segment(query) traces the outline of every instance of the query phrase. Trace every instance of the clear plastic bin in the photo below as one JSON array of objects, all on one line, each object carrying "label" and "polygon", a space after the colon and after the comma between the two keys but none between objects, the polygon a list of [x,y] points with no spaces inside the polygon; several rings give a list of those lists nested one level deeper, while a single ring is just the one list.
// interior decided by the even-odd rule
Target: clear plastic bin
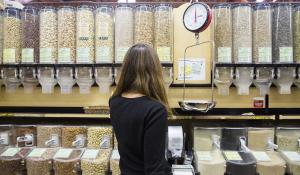
[{"label": "clear plastic bin", "polygon": [[37,134],[36,126],[34,125],[16,125],[14,128],[14,134],[15,132],[14,139],[14,143],[19,147],[29,147],[36,146]]},{"label": "clear plastic bin", "polygon": [[81,148],[86,146],[87,130],[88,129],[84,126],[64,126],[62,129],[62,147],[69,148],[73,148],[73,147],[77,148]]},{"label": "clear plastic bin", "polygon": [[221,141],[220,145],[222,150],[230,150],[237,151],[241,150],[241,144],[240,139],[243,138],[246,142],[247,144],[247,128],[222,128],[221,133]]},{"label": "clear plastic bin", "polygon": [[39,56],[39,26],[38,9],[37,9],[33,7],[25,7],[22,12],[21,14],[22,24],[21,22],[22,28],[22,54],[21,52],[22,57],[21,62],[24,63],[34,63],[38,62]]},{"label": "clear plastic bin", "polygon": [[21,85],[21,81],[18,77],[18,72],[17,68],[11,67],[7,67],[9,68],[3,68],[2,72],[3,74],[3,81],[6,88],[6,92],[11,93],[15,92],[17,88]]},{"label": "clear plastic bin", "polygon": [[275,140],[274,142],[275,133],[274,128],[249,128],[248,131],[248,145],[249,149],[257,151],[264,151],[277,149],[277,145],[274,144]]},{"label": "clear plastic bin", "polygon": [[293,11],[293,44],[294,56],[294,60],[298,63],[300,63],[300,5],[298,4],[294,6]]},{"label": "clear plastic bin", "polygon": [[88,148],[97,149],[101,149],[112,148],[113,146],[112,127],[108,126],[95,126],[93,127],[88,127],[87,132],[87,138],[88,142],[87,146]]},{"label": "clear plastic bin", "polygon": [[76,82],[73,76],[74,76],[73,69],[72,67],[60,67],[56,70],[57,74],[57,79],[58,83],[60,86],[61,90],[61,94],[70,94],[72,93],[72,89],[74,85]]},{"label": "clear plastic bin", "polygon": [[114,61],[114,11],[112,7],[110,6],[101,6],[96,9],[95,14],[95,32],[96,38],[95,43],[96,63],[113,63]]},{"label": "clear plastic bin", "polygon": [[55,125],[38,125],[37,128],[37,146],[40,147],[44,148],[53,147],[57,147],[61,146],[62,127],[63,126]]},{"label": "clear plastic bin", "polygon": [[270,89],[269,89],[273,81],[274,75],[274,69],[272,68],[257,68],[256,71],[256,79],[253,80],[255,86],[259,89],[260,95],[264,96],[264,95],[268,94]]},{"label": "clear plastic bin", "polygon": [[12,146],[13,144],[13,135],[14,137],[13,126],[11,125],[0,125],[0,152],[2,152],[5,147]]},{"label": "clear plastic bin", "polygon": [[276,136],[278,148],[281,151],[300,151],[299,139],[300,137],[300,128],[287,128],[279,127],[276,132]]},{"label": "clear plastic bin", "polygon": [[131,6],[127,5],[120,5],[116,7],[115,14],[115,39],[116,37],[115,41],[115,62],[119,63],[123,62],[124,57],[128,49],[133,45],[134,41],[134,16],[133,9]]},{"label": "clear plastic bin", "polygon": [[257,164],[257,173],[264,175],[281,175],[285,174],[286,164],[284,160],[281,157],[278,152],[272,151],[263,152],[265,151],[259,151],[257,152],[251,152],[253,153],[255,158],[256,158]]},{"label": "clear plastic bin", "polygon": [[171,6],[169,5],[160,5],[154,8],[154,46],[158,54],[158,56],[161,62],[172,62],[173,60],[173,10]]},{"label": "clear plastic bin", "polygon": [[299,152],[291,151],[280,151],[280,154],[282,157],[286,162],[287,167],[286,168],[286,172],[287,174],[298,175],[300,174],[300,160],[299,162],[300,157]]},{"label": "clear plastic bin", "polygon": [[213,151],[195,151],[195,167],[197,171],[198,172],[202,175],[224,175],[226,167],[226,163],[221,151],[219,150],[215,150]]},{"label": "clear plastic bin", "polygon": [[21,60],[21,21],[20,10],[16,8],[10,7],[9,7],[5,9],[5,11],[3,23],[3,64],[9,63],[10,64],[16,64],[20,62]]},{"label": "clear plastic bin", "polygon": [[109,169],[109,163],[111,151],[111,149],[103,149],[99,150],[95,149],[86,149],[83,155],[82,154],[81,163],[82,175],[106,175]]},{"label": "clear plastic bin", "polygon": [[194,141],[193,146],[194,144],[194,151],[211,151],[218,147],[214,144],[218,144],[221,135],[221,131],[220,128],[210,128],[198,127],[194,127],[194,131],[193,135]]},{"label": "clear plastic bin", "polygon": [[291,63],[294,61],[293,58],[293,43],[292,22],[292,6],[289,4],[276,4],[276,5],[273,10],[273,29],[272,34],[273,34],[272,38],[273,48],[273,58],[275,63]]},{"label": "clear plastic bin", "polygon": [[24,92],[27,93],[32,93],[33,91],[39,83],[37,77],[37,73],[35,68],[33,67],[21,67],[20,72],[20,76],[22,84],[24,88]]},{"label": "clear plastic bin", "polygon": [[57,14],[58,12],[58,63],[75,63],[76,61],[76,16],[75,9],[72,7],[68,6],[64,6],[60,8],[59,8]]},{"label": "clear plastic bin", "polygon": [[110,167],[112,174],[113,175],[120,175],[121,173],[119,166],[120,156],[118,150],[113,150],[112,153],[110,160]]},{"label": "clear plastic bin", "polygon": [[92,70],[92,68],[90,67],[78,67],[77,69],[76,67],[75,74],[76,82],[79,86],[81,95],[82,94],[88,94],[90,93],[90,89],[92,85],[93,85],[95,81],[93,77]]},{"label": "clear plastic bin", "polygon": [[251,152],[247,152],[229,151],[223,151],[223,154],[226,161],[226,173],[224,174],[237,175],[256,175],[256,160],[252,154]]},{"label": "clear plastic bin", "polygon": [[168,90],[173,81],[173,68],[171,67],[163,67],[163,77],[166,90]]},{"label": "clear plastic bin", "polygon": [[291,87],[294,82],[295,78],[295,68],[291,67],[280,67],[282,68],[278,68],[277,73],[277,77],[274,81],[274,83],[277,87],[280,94],[291,94]]},{"label": "clear plastic bin", "polygon": [[229,4],[218,4],[213,6],[214,24],[214,31],[215,51],[215,62],[218,63],[232,63],[232,20],[231,5]]},{"label": "clear plastic bin", "polygon": [[254,63],[272,63],[272,10],[271,5],[267,4],[257,4],[254,6],[253,15],[253,59]]},{"label": "clear plastic bin", "polygon": [[0,170],[0,175],[21,175],[25,173],[26,171],[25,162],[24,160],[27,155],[31,152],[32,148],[20,148],[10,147],[3,151],[0,156],[0,166],[1,172]]},{"label": "clear plastic bin", "polygon": [[233,81],[234,85],[236,86],[238,90],[238,94],[241,95],[249,95],[249,90],[250,86],[252,83],[254,74],[253,71],[254,71],[253,68],[249,67],[238,67],[240,68],[236,68],[236,72],[235,74],[236,76],[234,80]]},{"label": "clear plastic bin", "polygon": [[53,166],[52,161],[53,156],[54,156],[57,151],[57,149],[41,148],[36,148],[31,151],[31,152],[26,158],[26,163],[27,175],[52,175]]},{"label": "clear plastic bin", "polygon": [[154,17],[153,10],[152,6],[148,5],[140,5],[136,7],[134,17],[134,22],[135,26],[134,31],[134,42],[135,44],[139,43],[143,43],[149,45],[149,46],[153,46],[154,36],[154,32],[153,34],[154,28]]},{"label": "clear plastic bin", "polygon": [[54,87],[57,83],[57,79],[56,81],[55,76],[54,68],[52,67],[41,67],[39,68],[38,69],[38,75],[39,83],[41,84],[42,88],[42,93],[46,94],[50,94],[54,92]]},{"label": "clear plastic bin", "polygon": [[57,32],[58,34],[57,27],[57,12],[55,8],[47,6],[42,8],[39,12],[40,26],[40,37],[39,35],[40,41],[40,58],[39,62],[42,63],[56,63],[57,59],[57,52],[58,54],[57,47]]},{"label": "clear plastic bin", "polygon": [[110,87],[111,86],[113,82],[113,78],[112,69],[111,67],[96,67],[95,70],[95,80],[99,87],[99,91],[103,93],[109,93]]},{"label": "clear plastic bin", "polygon": [[245,4],[237,4],[232,7],[232,11],[233,29],[232,31],[233,35],[233,56],[235,63],[252,63],[252,9],[250,4],[243,3]]},{"label": "clear plastic bin", "polygon": [[55,175],[77,175],[80,171],[80,163],[81,157],[84,152],[84,150],[78,149],[65,149],[61,148],[63,149],[59,149],[54,156],[53,160],[54,170]]},{"label": "clear plastic bin", "polygon": [[[0,64],[2,64],[3,58],[2,60],[3,56],[3,37],[4,39],[3,32],[4,34],[3,29],[3,27],[1,27],[0,30]],[[4,16],[4,15],[3,11],[0,11],[0,23],[3,24]]]},{"label": "clear plastic bin", "polygon": [[214,80],[214,84],[216,85],[218,90],[218,94],[223,95],[229,95],[229,88],[231,85],[233,81],[233,69],[229,67],[218,67],[220,68],[216,68],[215,76]]},{"label": "clear plastic bin", "polygon": [[76,18],[76,45],[77,49],[76,56],[76,62],[79,63],[94,63],[94,36],[95,38],[94,17],[93,8],[90,6],[84,5],[77,7]]}]

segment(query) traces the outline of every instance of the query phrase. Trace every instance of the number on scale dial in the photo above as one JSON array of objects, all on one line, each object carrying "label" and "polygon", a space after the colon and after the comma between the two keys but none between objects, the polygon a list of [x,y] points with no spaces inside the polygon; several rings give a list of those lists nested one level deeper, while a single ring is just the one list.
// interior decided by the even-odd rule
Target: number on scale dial
[{"label": "number on scale dial", "polygon": [[186,29],[192,32],[197,33],[204,31],[209,25],[211,21],[212,16],[211,11],[208,5],[207,5],[203,3],[197,2],[192,4],[186,9],[185,13],[184,11],[183,22]]}]

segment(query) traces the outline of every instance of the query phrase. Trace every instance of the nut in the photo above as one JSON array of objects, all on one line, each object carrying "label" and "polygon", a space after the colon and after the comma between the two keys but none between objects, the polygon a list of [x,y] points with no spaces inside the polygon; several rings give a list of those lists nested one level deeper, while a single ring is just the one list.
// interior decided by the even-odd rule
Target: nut
[{"label": "nut", "polygon": [[56,135],[60,138],[61,138],[62,130],[60,126],[45,126],[39,125],[41,126],[37,126],[37,146],[40,147],[49,147],[44,143],[49,140],[50,140],[52,135]]},{"label": "nut", "polygon": [[56,63],[57,55],[57,14],[55,10],[50,8],[49,9],[45,8],[40,11],[40,59],[40,63]]},{"label": "nut", "polygon": [[76,35],[76,18],[75,11],[71,8],[73,7],[64,7],[58,10],[58,63],[75,63],[76,55],[76,39],[75,41]]},{"label": "nut", "polygon": [[119,154],[117,150],[113,150],[113,153],[111,158],[110,159],[110,167],[112,174],[113,175],[120,175],[121,173],[119,166],[119,160],[120,162],[119,155]]},{"label": "nut", "polygon": [[111,151],[111,149],[104,149],[100,150],[98,155],[96,159],[82,159],[81,162],[81,167],[83,174],[94,175],[105,175],[108,170],[109,158]]},{"label": "nut", "polygon": [[112,148],[113,144],[112,143],[112,128],[110,127],[89,127],[87,131],[87,135],[88,143],[87,147],[96,149],[101,148],[101,143],[103,140],[103,138],[108,137],[110,142],[109,144],[109,148]]},{"label": "nut", "polygon": [[13,58],[9,58],[10,53],[8,56],[3,55],[3,63],[19,63],[21,59],[21,21],[19,18],[8,16],[9,17],[4,17],[3,26],[3,47],[4,51],[7,49],[14,49],[14,60],[11,59]]},{"label": "nut", "polygon": [[80,161],[80,159],[82,151],[80,150],[74,150],[71,154],[69,158],[67,159],[54,159],[54,169],[55,175],[77,175],[77,171],[76,171],[78,164]]},{"label": "nut", "polygon": [[67,126],[62,128],[62,147],[68,148],[73,147],[72,144],[76,139],[77,134],[78,135],[82,135],[86,136],[87,131],[86,127],[74,126]]},{"label": "nut", "polygon": [[238,6],[233,8],[233,13],[232,17],[233,23],[233,31],[232,29],[233,37],[233,56],[235,63],[252,63],[252,10],[251,6],[245,5],[247,6],[243,5],[242,6]]},{"label": "nut", "polygon": [[151,8],[147,6],[144,5],[142,6],[137,7],[134,18],[135,20],[134,24],[135,28],[134,43],[143,43],[153,46],[154,37],[153,33],[154,27],[154,15]]},{"label": "nut", "polygon": [[27,157],[26,161],[27,175],[51,175],[52,165],[52,163],[49,163],[54,155],[56,151],[53,149],[49,149],[40,157],[35,158],[37,157],[30,158],[32,157]]},{"label": "nut", "polygon": [[92,10],[88,7],[84,6],[85,7],[79,7],[76,13],[76,17],[77,21],[76,23],[76,27],[77,37],[76,35],[77,52],[76,54],[77,60],[75,60],[79,63],[94,63],[94,15]]},{"label": "nut", "polygon": [[[95,43],[96,51],[96,63],[100,63],[107,62],[112,63],[114,59],[114,20],[112,14],[107,13],[101,11],[101,7],[96,11],[95,22],[96,27],[95,31],[96,39]],[[103,7],[106,8],[108,7]]]},{"label": "nut", "polygon": [[115,39],[116,37],[115,44],[115,54],[116,62],[122,62],[127,51],[132,45],[133,43],[133,26],[134,28],[133,21],[133,9],[130,7],[125,6],[121,6],[116,8],[115,15]]}]

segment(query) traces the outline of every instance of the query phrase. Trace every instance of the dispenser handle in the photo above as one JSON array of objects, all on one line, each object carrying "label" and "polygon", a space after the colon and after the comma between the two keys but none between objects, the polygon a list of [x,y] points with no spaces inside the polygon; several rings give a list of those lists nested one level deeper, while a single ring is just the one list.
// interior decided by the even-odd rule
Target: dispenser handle
[{"label": "dispenser handle", "polygon": [[268,140],[268,149],[271,150],[275,150],[273,149],[277,150],[278,149],[278,145],[274,144],[272,137],[269,137]]},{"label": "dispenser handle", "polygon": [[250,151],[248,147],[246,145],[246,138],[243,136],[241,137],[240,138],[241,149],[246,152],[249,152]]},{"label": "dispenser handle", "polygon": [[220,136],[213,134],[212,137],[213,144],[216,148],[220,149]]}]

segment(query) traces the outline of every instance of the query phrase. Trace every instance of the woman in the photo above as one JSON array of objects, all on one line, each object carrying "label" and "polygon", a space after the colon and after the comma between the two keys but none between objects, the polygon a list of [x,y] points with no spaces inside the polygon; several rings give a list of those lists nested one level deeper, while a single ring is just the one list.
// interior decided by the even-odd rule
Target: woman
[{"label": "woman", "polygon": [[118,143],[118,147],[120,155],[120,167],[122,175],[165,175],[170,173],[170,169],[165,158],[165,149],[167,126],[167,119],[169,111],[168,103],[162,75],[162,68],[158,56],[152,48],[144,44],[136,44],[129,49],[124,59],[123,65],[117,86],[109,103],[112,124],[115,132]]}]

